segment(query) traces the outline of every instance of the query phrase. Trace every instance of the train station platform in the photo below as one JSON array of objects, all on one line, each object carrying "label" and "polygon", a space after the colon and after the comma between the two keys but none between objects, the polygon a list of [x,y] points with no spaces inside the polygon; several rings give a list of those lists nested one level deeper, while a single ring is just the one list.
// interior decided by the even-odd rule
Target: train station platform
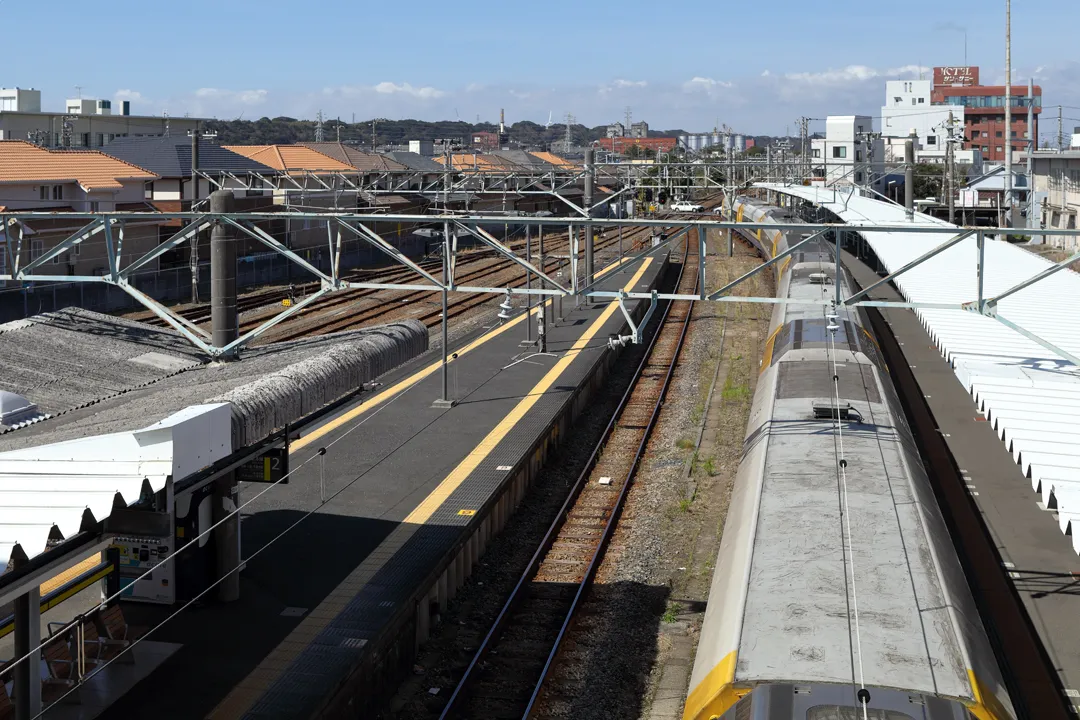
[{"label": "train station platform", "polygon": [[[577,307],[563,300],[563,319],[547,326],[548,354],[521,346],[526,334],[525,313],[461,339],[451,348],[448,381],[453,408],[432,406],[441,393],[441,361],[430,352],[381,377],[381,386],[330,414],[291,444],[290,462],[294,471],[282,486],[241,483],[243,558],[240,599],[232,603],[198,602],[178,613],[176,607],[127,604],[130,623],[152,628],[168,620],[150,639],[180,645],[156,670],[97,717],[237,718],[357,717],[372,694],[411,669],[413,654],[482,553],[486,542],[503,526],[547,456],[565,435],[618,355],[608,347],[608,336],[625,331],[626,321],[616,302]],[[667,266],[667,248],[661,247],[633,266],[608,267],[600,288],[645,291],[657,285]],[[627,303],[639,317],[645,303]]]},{"label": "train station platform", "polygon": [[[958,468],[973,503],[992,538],[1004,569],[1021,601],[1061,683],[1066,701],[1080,712],[1080,634],[1074,621],[1080,611],[1080,578],[1077,557],[1069,541],[1047,515],[1053,513],[1042,502],[1039,493],[1032,490],[1031,483],[974,402],[913,311],[896,308],[879,309],[899,345],[941,435]],[[852,256],[845,254],[845,264],[860,286],[867,287],[880,279],[878,274]],[[870,292],[871,299],[899,302],[902,296],[891,285],[883,285]],[[1010,672],[1023,674],[1029,668],[1013,667]]]}]

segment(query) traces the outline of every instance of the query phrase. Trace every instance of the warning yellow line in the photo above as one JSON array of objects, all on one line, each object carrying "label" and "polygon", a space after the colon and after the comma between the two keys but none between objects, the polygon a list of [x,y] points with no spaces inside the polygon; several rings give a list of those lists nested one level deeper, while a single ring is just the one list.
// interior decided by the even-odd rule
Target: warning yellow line
[{"label": "warning yellow line", "polygon": [[[588,344],[618,308],[618,302],[611,302],[601,314],[532,389],[466,457],[421,504],[406,517],[405,522],[421,524],[426,522],[441,505],[494,449],[497,445],[536,403]],[[625,288],[627,292],[638,282],[653,260],[648,256]]]},{"label": "warning yellow line", "polygon": [[[484,460],[552,385],[602,328],[619,306],[613,300],[601,313],[563,356],[499,423],[409,515],[311,612],[300,623],[208,716],[214,720],[223,720],[242,717],[277,680],[306,647],[344,608],[409,539]],[[653,261],[654,257],[647,257],[623,289],[629,292],[639,281]],[[364,407],[371,408],[371,400]],[[428,372],[427,367],[418,374]]]},{"label": "warning yellow line", "polygon": [[[377,407],[408,388],[439,370],[443,364],[441,360],[427,366],[367,400],[360,405],[348,411],[290,443],[290,454],[297,452],[344,425],[354,420],[361,415]],[[525,314],[483,335],[456,352],[459,358],[520,324],[537,312],[542,305],[534,308],[532,314]],[[612,271],[622,264],[629,261],[628,257],[604,267],[597,276],[597,279]],[[640,277],[642,271],[653,259],[647,256],[636,277]],[[547,300],[544,305],[553,301]],[[447,362],[455,362],[451,359]]]}]

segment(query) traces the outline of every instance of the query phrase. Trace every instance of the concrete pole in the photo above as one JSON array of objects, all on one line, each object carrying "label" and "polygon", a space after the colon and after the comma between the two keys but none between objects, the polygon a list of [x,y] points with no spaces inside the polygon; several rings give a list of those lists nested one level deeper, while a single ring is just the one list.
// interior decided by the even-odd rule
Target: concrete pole
[{"label": "concrete pole", "polygon": [[[592,147],[585,150],[584,164],[585,162],[585,170],[583,204],[588,217],[591,218],[592,212],[591,208],[593,203],[595,178],[595,151]],[[584,227],[585,237],[585,287],[592,285],[594,274],[594,254],[593,227],[590,221],[586,220]],[[587,305],[590,298],[586,298]]]},{"label": "concrete pole", "polygon": [[948,216],[950,224],[955,222],[955,154],[954,131],[954,119],[952,111],[950,109],[948,121],[948,127],[946,163],[946,172],[948,199]]},{"label": "concrete pole", "polygon": [[905,201],[906,219],[911,223],[914,219],[914,142],[912,138],[905,142]]},{"label": "concrete pole", "polygon": [[1033,223],[1034,213],[1034,202],[1033,153],[1037,147],[1037,138],[1035,133],[1033,108],[1034,104],[1033,79],[1029,79],[1027,98],[1028,109],[1027,118],[1028,150],[1026,165],[1027,187],[1027,228],[1035,227]]},{"label": "concrete pole", "polygon": [[448,295],[447,287],[450,283],[450,269],[452,250],[450,225],[448,221],[443,222],[443,249],[441,305],[441,339],[442,349],[441,396],[433,402],[433,407],[446,409],[454,406],[456,401],[449,398],[448,387]]},{"label": "concrete pole", "polygon": [[239,534],[239,516],[235,512],[237,505],[238,489],[234,473],[230,471],[214,482],[213,491],[212,520],[214,524],[221,523],[214,531],[216,550],[217,578],[225,577],[217,587],[217,597],[220,602],[233,602],[239,599],[240,593],[239,568],[241,561]]},{"label": "concrete pole", "polygon": [[[527,331],[526,342],[531,345],[532,339],[532,325],[531,312],[533,305],[533,299],[531,294],[526,294],[526,321],[525,323]],[[526,223],[526,262],[532,264],[531,245],[531,224]],[[531,272],[526,269],[526,289],[531,291]]]},{"label": "concrete pole", "polygon": [[[199,302],[198,289],[199,274],[198,263],[198,249],[199,233],[195,233],[191,240],[190,266],[192,287],[192,303]],[[198,146],[199,125],[197,120],[192,137],[192,146],[191,150],[192,156],[192,208],[198,199],[198,187],[197,170],[199,165]]]},{"label": "concrete pole", "polygon": [[[15,703],[15,720],[30,720],[41,713],[41,686],[40,649],[30,654],[29,658],[14,667],[13,676],[13,691]],[[13,608],[15,620],[13,652],[16,658],[24,657],[41,643],[40,597],[39,590],[37,586],[15,599]]]},{"label": "concrete pole", "polygon": [[1005,166],[1005,186],[1004,201],[1009,210],[1010,214],[1013,206],[1012,155],[1011,124],[1012,126],[1011,89],[1011,0],[1006,0],[1006,33],[1005,92],[1005,128],[1004,132]]},{"label": "concrete pole", "polygon": [[[236,240],[232,227],[220,221],[215,223],[211,232],[211,306],[212,340],[214,345],[220,349],[238,338],[236,270]],[[232,191],[220,190],[210,194],[210,209],[212,213],[226,213],[234,211],[235,201]]]}]

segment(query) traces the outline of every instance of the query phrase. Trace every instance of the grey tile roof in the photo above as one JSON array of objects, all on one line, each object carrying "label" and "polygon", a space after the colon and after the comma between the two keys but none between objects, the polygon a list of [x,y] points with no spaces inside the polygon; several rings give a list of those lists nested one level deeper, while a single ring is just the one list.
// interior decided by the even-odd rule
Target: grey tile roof
[{"label": "grey tile roof", "polygon": [[332,142],[328,143],[299,143],[305,147],[314,150],[340,162],[347,164],[363,172],[390,170],[406,170],[404,166],[391,159],[375,153],[371,153],[343,143]]},{"label": "grey tile roof", "polygon": [[416,153],[400,151],[382,153],[384,155],[409,169],[419,171],[426,172],[439,173],[443,172],[443,166],[432,159]]},{"label": "grey tile roof", "polygon": [[[0,389],[24,396],[52,417],[11,432],[0,433],[0,451],[144,427],[192,404],[227,401],[234,404],[234,442],[243,446],[269,425],[295,420],[368,380],[361,370],[379,374],[427,349],[427,329],[415,320],[247,349],[238,363],[206,364],[204,356],[176,333],[125,319],[74,308],[66,309],[0,325]],[[283,372],[314,383],[282,397],[267,395],[267,388],[286,388],[278,377]],[[392,338],[397,348],[374,357],[367,351]]]},{"label": "grey tile roof", "polygon": [[[145,138],[131,137],[116,138],[102,149],[103,153],[146,169],[165,178],[191,177],[191,138],[179,136]],[[206,140],[199,140],[199,169],[209,171],[254,172],[272,174],[278,174],[274,169]]]}]

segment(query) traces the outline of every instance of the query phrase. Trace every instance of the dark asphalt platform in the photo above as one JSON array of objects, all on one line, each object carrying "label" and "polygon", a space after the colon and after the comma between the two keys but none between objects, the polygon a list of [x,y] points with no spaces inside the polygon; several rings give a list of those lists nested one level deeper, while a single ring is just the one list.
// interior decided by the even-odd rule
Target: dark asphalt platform
[{"label": "dark asphalt platform", "polygon": [[[624,330],[626,320],[616,304],[582,306],[563,300],[564,321],[548,326],[549,355],[525,357],[537,351],[518,346],[525,337],[524,320],[467,337],[451,349],[461,355],[449,367],[449,391],[459,404],[448,410],[431,406],[442,388],[438,353],[429,353],[380,379],[382,386],[334,412],[306,433],[289,459],[295,471],[288,484],[273,487],[244,510],[241,534],[246,567],[241,574],[241,600],[226,605],[207,600],[184,611],[152,634],[152,639],[184,644],[169,660],[100,716],[106,718],[296,718],[310,715],[364,659],[375,640],[442,559],[480,519],[478,512],[498,491],[605,354],[608,336]],[[658,248],[646,263],[611,271],[600,284],[601,289],[648,290],[666,266],[667,248]],[[154,627],[176,609],[126,604],[130,623]],[[268,486],[242,484],[240,501],[245,503]]]}]

